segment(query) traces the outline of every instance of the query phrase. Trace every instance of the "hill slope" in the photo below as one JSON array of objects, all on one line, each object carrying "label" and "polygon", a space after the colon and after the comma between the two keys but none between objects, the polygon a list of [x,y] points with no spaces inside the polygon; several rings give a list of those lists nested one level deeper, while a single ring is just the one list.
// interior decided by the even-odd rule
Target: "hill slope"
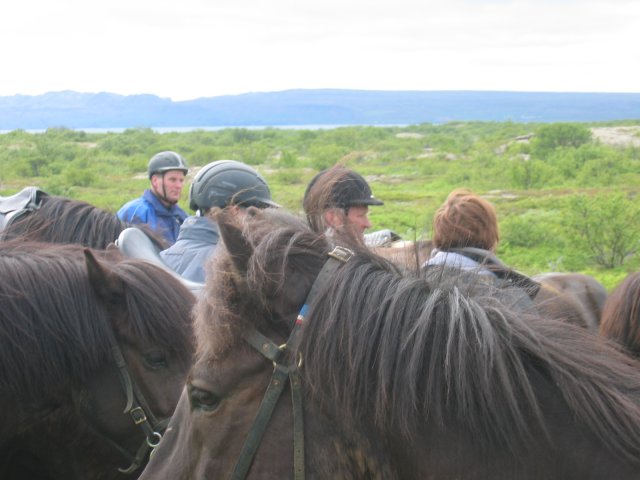
[{"label": "hill slope", "polygon": [[640,93],[561,93],[450,91],[376,91],[354,90],[289,90],[278,92],[254,93],[206,98],[177,102],[151,95],[124,96],[108,93],[80,93],[71,91],[53,92],[38,96],[19,95],[0,97],[0,130],[27,129],[45,129],[51,127],[86,128],[104,128],[228,126],[329,125],[370,125],[436,123],[460,120],[534,122],[579,121],[603,121],[640,118]]}]

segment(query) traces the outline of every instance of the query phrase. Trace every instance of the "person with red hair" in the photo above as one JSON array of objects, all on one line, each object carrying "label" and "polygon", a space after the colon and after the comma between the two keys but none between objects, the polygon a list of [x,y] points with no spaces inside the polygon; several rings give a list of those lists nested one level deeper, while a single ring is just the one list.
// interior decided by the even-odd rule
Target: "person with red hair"
[{"label": "person with red hair", "polygon": [[495,254],[500,238],[497,216],[494,206],[485,199],[466,189],[456,189],[450,193],[445,201],[435,213],[433,221],[433,239],[434,249],[424,266],[429,273],[437,267],[475,274],[500,288],[507,288],[511,290],[520,304],[529,307],[540,289],[540,283],[504,264]]},{"label": "person with red hair", "polygon": [[474,270],[482,274],[491,274],[489,270],[481,267],[480,256],[499,262],[494,254],[499,242],[500,237],[496,211],[492,204],[483,198],[466,189],[456,189],[450,193],[445,201],[435,213],[433,221],[433,241],[435,248],[425,266],[443,265],[466,270]]}]

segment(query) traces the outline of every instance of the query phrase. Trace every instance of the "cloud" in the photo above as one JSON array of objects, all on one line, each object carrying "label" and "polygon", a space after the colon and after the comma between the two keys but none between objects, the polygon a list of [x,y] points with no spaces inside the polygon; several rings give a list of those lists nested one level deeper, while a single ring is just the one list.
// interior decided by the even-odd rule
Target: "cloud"
[{"label": "cloud", "polygon": [[640,23],[640,3],[636,0],[466,0],[434,1],[326,0],[321,2],[238,0],[232,1],[184,0],[179,4],[163,0],[112,1],[101,4],[79,0],[61,0],[54,3],[41,0],[13,1],[4,8],[5,27],[0,32],[0,41],[7,46],[3,60],[5,75],[0,90],[0,95],[44,93],[51,90],[108,91],[125,94],[149,93],[181,99],[237,93],[302,88],[537,90],[544,91],[638,91],[640,40],[637,27]]}]

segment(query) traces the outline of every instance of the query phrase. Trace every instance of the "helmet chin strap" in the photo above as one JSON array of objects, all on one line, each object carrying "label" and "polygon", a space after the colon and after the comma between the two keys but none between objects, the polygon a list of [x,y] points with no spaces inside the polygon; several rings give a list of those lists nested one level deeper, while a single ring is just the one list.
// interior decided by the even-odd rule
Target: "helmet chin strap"
[{"label": "helmet chin strap", "polygon": [[167,197],[166,193],[165,182],[164,177],[165,179],[165,175],[163,172],[161,176],[162,181],[161,186],[162,184],[162,194],[160,198],[160,200],[170,205],[174,205],[178,202],[176,201],[172,201]]}]

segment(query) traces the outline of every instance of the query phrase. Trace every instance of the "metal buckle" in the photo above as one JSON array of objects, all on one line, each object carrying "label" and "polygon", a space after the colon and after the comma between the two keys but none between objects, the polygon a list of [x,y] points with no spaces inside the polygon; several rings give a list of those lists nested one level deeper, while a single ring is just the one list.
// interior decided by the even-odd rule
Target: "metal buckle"
[{"label": "metal buckle", "polygon": [[328,252],[328,256],[338,260],[345,264],[354,254],[353,251],[345,247],[339,246],[335,246],[332,251]]},{"label": "metal buckle", "polygon": [[144,408],[138,407],[133,408],[130,412],[130,414],[134,421],[134,424],[138,425],[147,421],[147,417],[143,409]]}]

